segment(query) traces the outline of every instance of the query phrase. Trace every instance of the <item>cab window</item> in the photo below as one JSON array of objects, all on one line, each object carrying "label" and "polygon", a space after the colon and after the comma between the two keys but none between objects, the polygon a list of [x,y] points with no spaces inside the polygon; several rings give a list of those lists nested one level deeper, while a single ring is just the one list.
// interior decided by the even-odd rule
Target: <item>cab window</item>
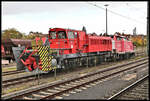
[{"label": "cab window", "polygon": [[121,40],[122,38],[121,37],[117,37],[117,40]]},{"label": "cab window", "polygon": [[124,40],[129,40],[126,38],[124,38]]},{"label": "cab window", "polygon": [[51,31],[50,34],[50,39],[56,39],[56,32],[55,31]]},{"label": "cab window", "polygon": [[74,39],[74,35],[72,31],[69,31],[68,34],[68,39]]},{"label": "cab window", "polygon": [[66,33],[63,31],[59,31],[57,34],[58,39],[66,39]]},{"label": "cab window", "polygon": [[77,32],[74,32],[75,36],[76,39],[77,37]]}]

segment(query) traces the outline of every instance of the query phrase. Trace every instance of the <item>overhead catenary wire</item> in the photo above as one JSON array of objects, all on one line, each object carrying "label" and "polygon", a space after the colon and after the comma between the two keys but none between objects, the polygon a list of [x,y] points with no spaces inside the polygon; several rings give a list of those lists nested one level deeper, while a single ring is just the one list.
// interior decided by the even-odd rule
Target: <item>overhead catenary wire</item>
[{"label": "overhead catenary wire", "polygon": [[127,6],[136,11],[141,12],[139,13],[145,15],[143,14],[147,12],[143,11],[139,8],[132,6],[127,3],[126,2],[126,6]]},{"label": "overhead catenary wire", "polygon": [[[119,16],[127,19],[130,20],[143,24],[146,24],[146,21],[145,23],[137,20],[129,17],[127,16],[122,15],[111,10],[110,11],[107,7],[107,11]],[[95,6],[101,9],[105,10],[106,9],[102,7],[95,4],[91,3],[88,2],[88,4]]]}]

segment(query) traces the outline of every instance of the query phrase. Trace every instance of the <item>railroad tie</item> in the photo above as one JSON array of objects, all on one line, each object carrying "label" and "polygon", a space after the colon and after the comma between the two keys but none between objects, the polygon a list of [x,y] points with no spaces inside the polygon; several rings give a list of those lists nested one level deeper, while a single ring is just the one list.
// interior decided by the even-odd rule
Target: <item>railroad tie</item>
[{"label": "railroad tie", "polygon": [[68,87],[64,85],[65,86],[61,85],[58,87],[64,88],[68,88]]},{"label": "railroad tie", "polygon": [[72,91],[68,92],[71,93],[73,94],[77,92]]},{"label": "railroad tie", "polygon": [[46,90],[53,93],[55,93],[60,92],[58,90],[50,89]]},{"label": "railroad tie", "polygon": [[71,95],[66,93],[64,94],[63,95],[63,96],[67,96]]},{"label": "railroad tie", "polygon": [[95,81],[95,82],[92,83],[96,85],[100,82]]},{"label": "railroad tie", "polygon": [[71,82],[71,84],[78,85],[80,83],[75,82]]},{"label": "railroad tie", "polygon": [[48,92],[44,92],[42,91],[39,93],[44,94],[52,95],[52,93]]},{"label": "railroad tie", "polygon": [[64,98],[60,96],[56,96],[55,99],[62,99]]},{"label": "railroad tie", "polygon": [[80,81],[75,81],[76,83],[80,83]]},{"label": "railroad tie", "polygon": [[65,90],[64,88],[60,88],[57,87],[53,88],[60,91]]},{"label": "railroad tie", "polygon": [[85,87],[79,87],[82,89],[88,89]]},{"label": "railroad tie", "polygon": [[79,84],[75,83],[72,83],[69,85],[73,86],[77,86]]},{"label": "railroad tie", "polygon": [[89,85],[85,85],[85,87],[92,87]]},{"label": "railroad tie", "polygon": [[85,79],[80,79],[82,80],[78,80],[81,82],[85,81]]},{"label": "railroad tie", "polygon": [[46,97],[44,95],[36,94],[31,94],[35,97]]},{"label": "railroad tie", "polygon": [[95,85],[99,83],[97,82],[93,82],[94,85],[95,83]]},{"label": "railroad tie", "polygon": [[77,92],[83,91],[80,89],[75,89],[76,93]]},{"label": "railroad tie", "polygon": [[93,83],[89,84],[93,86],[95,85],[97,85]]},{"label": "railroad tie", "polygon": [[23,97],[23,99],[28,100],[34,100],[32,98],[28,97],[24,96],[26,97]]},{"label": "railroad tie", "polygon": [[66,84],[66,86],[74,87],[73,86],[75,85],[70,84]]}]

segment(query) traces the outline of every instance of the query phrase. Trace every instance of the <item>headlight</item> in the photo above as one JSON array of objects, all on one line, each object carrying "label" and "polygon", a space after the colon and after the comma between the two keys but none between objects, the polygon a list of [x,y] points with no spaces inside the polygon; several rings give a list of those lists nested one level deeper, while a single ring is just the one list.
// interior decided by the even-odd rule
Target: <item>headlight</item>
[{"label": "headlight", "polygon": [[56,59],[52,59],[51,61],[52,67],[58,66],[57,65],[57,60]]}]

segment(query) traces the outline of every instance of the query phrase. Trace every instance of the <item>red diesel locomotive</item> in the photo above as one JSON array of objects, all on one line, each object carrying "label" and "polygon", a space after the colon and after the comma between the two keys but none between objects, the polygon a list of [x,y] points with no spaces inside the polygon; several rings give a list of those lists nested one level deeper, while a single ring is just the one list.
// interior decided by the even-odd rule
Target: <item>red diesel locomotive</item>
[{"label": "red diesel locomotive", "polygon": [[[134,55],[134,51],[132,42],[130,41],[125,37],[117,35],[109,36],[100,36],[92,34],[88,34],[84,31],[78,30],[59,28],[50,28],[48,38],[45,37],[41,38],[36,38],[36,47],[38,48],[32,49],[24,49],[24,51],[20,50],[19,57],[18,63],[22,63],[25,68],[30,71],[32,71],[39,67],[41,71],[49,71],[51,67],[63,68],[67,69],[79,66],[91,66],[96,65],[104,61],[106,61],[118,59],[128,58],[133,55]],[[38,42],[42,40],[42,45],[40,46]],[[17,68],[22,69],[22,66]]]},{"label": "red diesel locomotive", "polygon": [[110,51],[112,50],[112,46],[111,39],[110,37],[94,36],[86,34],[84,31],[73,30],[69,29],[55,28],[53,29],[51,29],[49,33],[49,37],[50,47],[53,49],[57,49],[61,48],[59,49],[65,48],[63,52],[64,55],[69,54],[75,55],[76,57],[77,53],[83,54],[82,53],[102,52],[104,51],[107,52],[105,51]]}]

